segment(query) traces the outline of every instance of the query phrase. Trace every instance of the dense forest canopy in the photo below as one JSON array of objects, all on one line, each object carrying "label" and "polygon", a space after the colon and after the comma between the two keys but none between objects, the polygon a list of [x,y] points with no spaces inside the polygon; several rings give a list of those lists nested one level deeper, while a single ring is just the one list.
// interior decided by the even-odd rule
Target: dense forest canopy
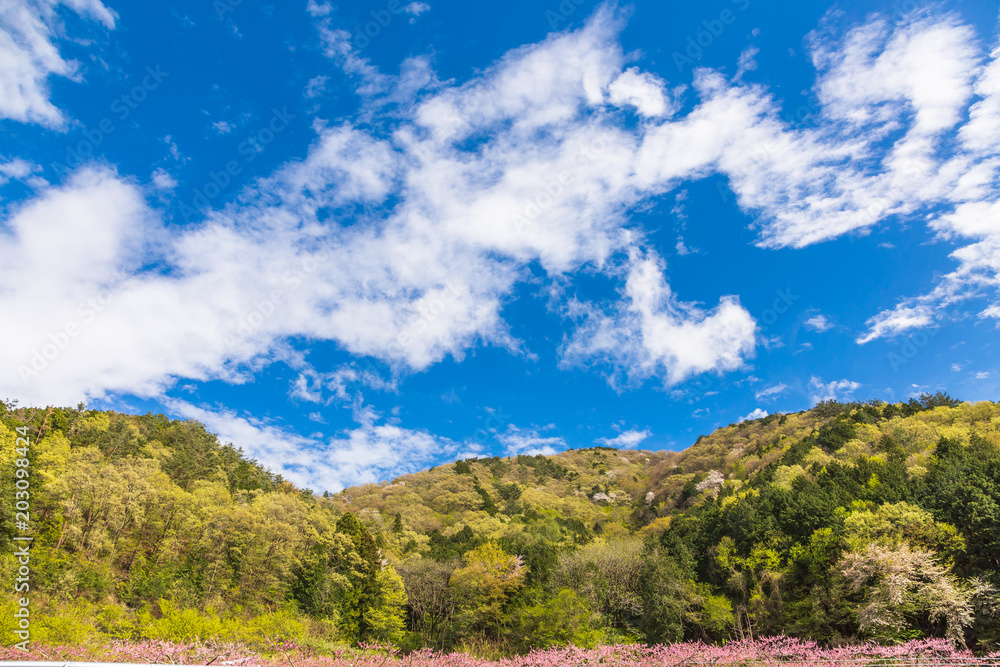
[{"label": "dense forest canopy", "polygon": [[[872,639],[889,644],[919,637],[943,637],[979,651],[996,650],[1000,629],[1000,405],[994,402],[963,403],[939,393],[897,404],[825,402],[803,413],[774,415],[721,428],[680,453],[591,447],[545,456],[467,459],[386,482],[320,494],[296,487],[192,422],[77,408],[19,408],[11,401],[0,406],[1,570],[13,581],[15,429],[27,427],[31,437],[32,590],[41,605],[38,640],[69,643],[117,638],[185,639],[215,636],[249,642],[291,637],[320,644],[389,642],[406,649],[425,647],[515,653],[541,646],[696,639],[711,642],[785,634],[836,644]],[[0,612],[0,629],[8,641],[10,612]]]}]

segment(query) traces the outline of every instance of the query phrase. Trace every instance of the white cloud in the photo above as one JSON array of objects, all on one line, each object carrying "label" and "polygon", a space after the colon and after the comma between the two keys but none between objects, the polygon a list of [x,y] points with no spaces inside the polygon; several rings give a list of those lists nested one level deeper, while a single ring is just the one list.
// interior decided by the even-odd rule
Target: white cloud
[{"label": "white cloud", "polygon": [[768,416],[769,413],[761,408],[757,408],[745,416],[744,416],[739,419],[737,423],[741,423],[747,421],[761,419]]},{"label": "white cloud", "polygon": [[163,169],[157,168],[152,172],[151,179],[155,187],[161,190],[170,191],[177,187],[177,181],[173,176]]},{"label": "white cloud", "polygon": [[634,448],[651,436],[651,431],[645,430],[627,430],[612,438],[601,438],[597,440],[607,446],[618,448],[630,449]]},{"label": "white cloud", "polygon": [[980,318],[991,318],[1000,319],[1000,304],[993,304],[982,311],[979,315]]},{"label": "white cloud", "polygon": [[664,92],[665,88],[664,82],[654,75],[647,73],[640,73],[637,67],[632,67],[617,76],[611,83],[608,88],[610,102],[617,106],[632,105],[642,116],[655,117],[672,114],[674,110],[672,102],[668,100]]},{"label": "white cloud", "polygon": [[414,16],[418,16],[423,13],[430,10],[432,8],[429,4],[422,2],[411,2],[404,7],[403,11]]},{"label": "white cloud", "polygon": [[735,297],[722,297],[718,306],[710,312],[679,301],[664,279],[662,260],[633,252],[629,262],[628,276],[621,301],[613,314],[605,314],[593,308],[582,308],[583,324],[563,350],[563,364],[588,364],[595,360],[608,363],[634,380],[661,375],[668,384],[676,384],[692,376],[708,371],[734,370],[743,366],[745,359],[754,354],[756,323]]},{"label": "white cloud", "polygon": [[306,98],[316,98],[324,92],[326,84],[330,77],[325,76],[316,76],[309,80],[304,94]]},{"label": "white cloud", "polygon": [[970,109],[970,121],[959,129],[960,137],[965,147],[974,152],[994,156],[1000,146],[1000,46],[996,46],[990,55],[990,61],[978,78],[975,85],[975,92],[979,99]]},{"label": "white cloud", "polygon": [[327,16],[333,11],[333,7],[330,3],[324,2],[318,2],[315,0],[309,0],[307,4],[307,10],[313,17]]},{"label": "white cloud", "polygon": [[754,393],[757,400],[764,400],[781,394],[789,388],[784,382],[761,389]]},{"label": "white cloud", "polygon": [[[905,128],[902,138],[889,142],[881,164],[887,169],[876,178],[868,177],[858,184],[874,192],[873,185],[884,190],[871,205],[868,223],[895,213],[908,213],[939,202],[953,208],[946,214],[930,213],[930,226],[942,240],[964,244],[951,254],[958,267],[937,279],[937,285],[928,293],[909,298],[869,320],[870,331],[858,339],[859,344],[931,323],[931,314],[939,314],[946,307],[989,290],[1000,290],[1000,212],[994,183],[1000,172],[997,150],[1000,146],[1000,48],[994,49],[984,67],[971,29],[950,16],[905,21],[893,31],[882,21],[854,30],[846,48],[837,55],[832,47],[823,51],[834,64],[822,81],[824,112],[831,112],[874,140]],[[899,111],[914,113],[908,127]],[[873,54],[884,43],[886,48],[878,55]],[[979,99],[967,106],[974,93]]]},{"label": "white cloud", "polygon": [[[115,392],[156,396],[178,379],[244,381],[246,372],[295,353],[288,341],[330,341],[349,354],[379,358],[398,370],[419,370],[483,344],[525,354],[500,315],[529,266],[540,266],[544,279],[565,284],[582,272],[597,272],[620,286],[618,303],[555,303],[576,324],[562,347],[563,364],[610,365],[612,374],[675,383],[699,373],[737,370],[755,353],[756,324],[735,295],[719,295],[708,305],[686,303],[667,283],[663,261],[643,243],[644,231],[627,213],[689,180],[720,173],[728,177],[742,207],[755,212],[762,246],[805,246],[947,197],[981,153],[961,153],[959,162],[933,162],[971,93],[978,56],[966,28],[947,19],[862,26],[842,44],[827,34],[813,37],[824,109],[815,127],[791,129],[778,120],[780,107],[763,87],[737,84],[708,69],[695,70],[693,109],[683,117],[653,116],[627,127],[609,101],[618,91],[641,90],[646,110],[662,84],[635,68],[626,70],[618,36],[622,20],[605,6],[583,27],[513,51],[463,84],[437,82],[426,59],[411,59],[398,77],[385,77],[352,48],[350,36],[320,25],[330,56],[360,79],[371,115],[393,100],[391,130],[372,135],[362,120],[322,126],[307,154],[241,192],[238,202],[215,211],[199,226],[165,228],[129,178],[92,166],[7,215],[0,253],[0,305],[22,318],[1,323],[0,391],[45,403],[70,403]],[[989,290],[997,237],[974,219],[995,214],[990,202],[974,200],[941,217],[940,232],[976,241],[954,253],[962,268],[943,283]],[[873,317],[859,343],[931,323],[934,303],[915,302]],[[18,371],[74,321],[82,331],[23,383]],[[110,286],[112,302],[83,327],[80,303]],[[58,239],[53,253],[36,249],[40,236]],[[912,178],[900,156],[929,168]],[[938,301],[965,294],[957,286]],[[171,154],[184,159],[169,136]],[[50,308],[30,307],[43,298]]]},{"label": "white cloud", "polygon": [[378,424],[378,417],[369,410],[360,411],[358,427],[344,431],[336,437],[326,438],[315,436],[305,437],[252,417],[243,417],[228,409],[210,409],[175,400],[168,400],[167,405],[170,410],[185,418],[197,420],[219,436],[221,441],[243,447],[250,457],[300,486],[318,490],[338,491],[346,487],[374,482],[427,468],[441,458],[458,452],[458,444],[420,430],[411,430],[388,424]]},{"label": "white cloud", "polygon": [[[122,285],[120,276],[135,269],[145,244],[156,241],[155,217],[148,211],[138,188],[125,184],[106,171],[81,170],[64,187],[49,190],[16,210],[7,222],[0,249],[0,306],[7,312],[18,312],[30,319],[30,326],[17,326],[13,322],[3,327],[6,350],[2,353],[6,390],[43,404],[79,400],[94,386],[130,391],[133,377],[116,358],[135,350],[137,341],[122,340],[135,330],[133,325],[120,332],[100,327],[97,321],[112,322],[116,295]],[[151,379],[139,369],[150,364],[134,358],[135,369],[147,382]],[[21,372],[28,374],[27,382],[21,380]],[[83,375],[94,373],[89,381]],[[46,309],[36,306],[45,301]]]},{"label": "white cloud", "polygon": [[881,337],[894,336],[912,329],[928,327],[934,324],[933,310],[927,306],[908,306],[901,304],[894,309],[880,313],[866,322],[869,327],[868,333],[857,338],[857,344],[864,344]]},{"label": "white cloud", "polygon": [[395,391],[396,385],[393,379],[388,379],[375,370],[356,363],[343,366],[334,371],[324,373],[311,368],[303,369],[292,384],[290,396],[302,401],[327,404],[334,403],[348,404],[361,402],[362,398],[361,388],[369,388],[379,391]]},{"label": "white cloud", "polygon": [[819,333],[823,333],[833,328],[834,325],[829,321],[827,317],[821,314],[818,314],[806,320],[805,325],[810,328]]},{"label": "white cloud", "polygon": [[737,72],[733,79],[737,81],[741,80],[743,75],[748,71],[756,71],[758,66],[756,61],[756,57],[759,53],[759,48],[755,47],[749,47],[740,54],[737,65]]},{"label": "white cloud", "polygon": [[813,61],[824,74],[819,87],[819,96],[825,112],[856,127],[890,127],[899,123],[901,110],[908,108],[915,116],[911,132],[918,136],[932,136],[947,130],[960,119],[963,107],[971,96],[978,55],[975,48],[976,36],[974,31],[951,16],[924,18],[913,14],[902,17],[895,26],[879,17],[852,30],[842,43],[814,33]]},{"label": "white cloud", "polygon": [[231,133],[235,127],[232,123],[222,120],[224,121],[218,121],[212,124],[212,127],[215,132],[220,135],[223,135]]},{"label": "white cloud", "polygon": [[349,76],[357,78],[360,82],[357,92],[362,95],[372,95],[385,91],[389,84],[389,78],[379,72],[377,68],[372,65],[368,59],[360,56],[354,48],[351,41],[351,35],[347,30],[331,28],[328,19],[324,19],[320,26],[319,31],[324,44],[325,55],[338,63],[345,73]]},{"label": "white cloud", "polygon": [[978,379],[988,379],[991,375],[989,371],[980,371],[975,374],[975,378]]},{"label": "white cloud", "polygon": [[83,17],[100,23],[110,30],[114,29],[117,15],[98,0],[5,0],[0,7],[0,117],[26,123],[34,123],[53,128],[63,128],[66,124],[66,119],[62,112],[51,103],[48,78],[53,75],[81,81],[80,63],[63,58],[55,41],[62,30],[58,8],[62,5]]},{"label": "white cloud", "polygon": [[4,185],[10,180],[23,180],[40,170],[39,166],[25,160],[19,158],[16,158],[5,161],[0,161],[0,185]]},{"label": "white cloud", "polygon": [[187,161],[189,158],[184,157],[181,153],[179,147],[176,142],[173,141],[172,135],[166,135],[163,139],[164,143],[167,145],[170,156],[175,160],[181,162]]},{"label": "white cloud", "polygon": [[862,386],[856,382],[845,379],[837,380],[824,383],[818,376],[811,376],[809,383],[809,389],[811,393],[811,399],[814,404],[824,401],[829,400],[843,401],[851,397],[852,393]]},{"label": "white cloud", "polygon": [[554,455],[560,451],[565,450],[567,446],[564,440],[558,436],[542,436],[537,428],[522,429],[513,424],[509,424],[506,431],[497,435],[497,439],[505,448],[506,456],[513,456],[521,454],[530,456],[541,455]]}]

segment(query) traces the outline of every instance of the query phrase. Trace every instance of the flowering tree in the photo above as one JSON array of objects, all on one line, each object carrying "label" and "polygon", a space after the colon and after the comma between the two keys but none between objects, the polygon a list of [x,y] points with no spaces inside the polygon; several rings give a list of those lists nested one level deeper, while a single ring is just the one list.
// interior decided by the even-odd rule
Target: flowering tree
[{"label": "flowering tree", "polygon": [[865,600],[858,610],[859,628],[880,640],[898,641],[906,636],[913,625],[913,616],[926,613],[932,623],[945,622],[947,638],[964,646],[963,630],[974,620],[970,592],[950,573],[948,568],[936,562],[933,552],[912,548],[904,543],[893,548],[870,543],[861,550],[848,553],[841,562],[841,569],[854,591],[865,591]]}]

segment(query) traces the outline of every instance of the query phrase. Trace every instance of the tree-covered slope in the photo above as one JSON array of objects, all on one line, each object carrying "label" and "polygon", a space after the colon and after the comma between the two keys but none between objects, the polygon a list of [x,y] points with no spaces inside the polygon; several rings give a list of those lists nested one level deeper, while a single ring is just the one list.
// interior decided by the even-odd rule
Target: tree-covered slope
[{"label": "tree-covered slope", "polygon": [[808,411],[735,424],[702,437],[683,453],[589,448],[554,455],[464,460],[389,481],[318,496],[267,471],[193,422],[78,409],[0,409],[0,464],[4,481],[0,521],[3,577],[14,580],[16,429],[31,433],[32,592],[41,604],[38,633],[52,641],[95,641],[105,637],[180,638],[211,635],[251,642],[262,637],[293,636],[316,642],[391,641],[406,647],[516,651],[555,644],[696,639],[715,641],[784,633],[836,644],[870,638],[886,642],[939,635],[984,651],[996,646],[1000,600],[1000,404],[968,404],[938,394],[902,404],[826,402]]}]

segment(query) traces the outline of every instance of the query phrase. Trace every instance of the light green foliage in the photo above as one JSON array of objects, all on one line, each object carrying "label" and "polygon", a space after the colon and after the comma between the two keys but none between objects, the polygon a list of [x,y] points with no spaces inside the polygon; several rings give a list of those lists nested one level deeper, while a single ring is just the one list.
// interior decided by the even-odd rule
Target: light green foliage
[{"label": "light green foliage", "polygon": [[[807,636],[826,642],[852,641],[862,635],[892,642],[910,636],[966,638],[977,651],[995,650],[1000,640],[1000,406],[989,402],[962,404],[938,394],[898,404],[824,402],[812,410],[731,425],[703,437],[684,452],[621,451],[599,446],[547,456],[470,459],[386,482],[312,496],[256,464],[235,447],[222,444],[199,423],[78,409],[20,410],[0,405],[0,472],[10,481],[15,428],[28,428],[33,435],[31,503],[36,537],[32,554],[33,592],[47,619],[35,628],[46,640],[93,643],[115,638],[218,638],[261,645],[279,636],[313,643],[374,641],[448,650],[464,646],[494,657],[545,645],[603,641],[721,641],[772,634]],[[0,485],[0,544],[10,545],[14,488]],[[0,573],[9,581],[16,563],[0,551]]]},{"label": "light green foliage", "polygon": [[85,602],[76,605],[59,608],[59,613],[38,613],[37,608],[33,614],[32,631],[32,640],[40,644],[59,645],[91,645],[99,636],[99,632],[94,624],[94,606]]},{"label": "light green foliage", "polygon": [[640,540],[633,538],[626,540],[617,540],[594,542],[575,551],[566,553],[561,557],[556,576],[556,585],[572,588],[587,600],[588,604],[600,614],[610,626],[624,629],[636,626],[644,608],[640,589],[644,562],[643,545]]},{"label": "light green foliage", "polygon": [[850,513],[844,521],[845,542],[849,549],[856,550],[873,543],[885,546],[898,546],[905,543],[953,558],[965,551],[965,540],[954,526],[936,521],[929,511],[905,502],[880,505],[873,510],[863,510]]},{"label": "light green foliage", "polygon": [[735,617],[732,602],[723,595],[715,595],[709,592],[704,592],[701,599],[701,607],[698,622],[712,637],[726,637],[731,629],[735,624]]},{"label": "light green foliage", "polygon": [[596,645],[603,637],[601,632],[595,625],[595,614],[584,599],[571,589],[563,587],[550,599],[542,603],[525,607],[517,613],[516,629],[514,633],[523,648],[563,646],[571,645],[590,648]]},{"label": "light green foliage", "polygon": [[381,643],[398,643],[403,634],[405,623],[405,613],[404,608],[407,602],[407,597],[402,579],[392,567],[387,566],[378,571],[375,577],[376,592],[372,603],[365,611],[364,621],[369,633],[370,638]]},{"label": "light green foliage", "polygon": [[0,424],[0,466],[5,470],[18,456],[16,453],[16,445],[17,433],[3,424]]},{"label": "light green foliage", "polygon": [[139,613],[139,631],[142,636],[154,639],[179,642],[189,642],[201,637],[223,637],[223,621],[214,613],[202,613],[194,609],[179,609],[172,601],[160,600],[158,606],[161,616],[156,618],[147,610]]},{"label": "light green foliage", "polygon": [[508,554],[496,542],[489,542],[463,555],[463,566],[452,573],[449,584],[455,589],[462,624],[496,637],[506,620],[506,606],[510,599],[523,585],[527,570],[520,556]]},{"label": "light green foliage", "polygon": [[128,609],[121,605],[113,604],[107,604],[95,609],[95,623],[98,630],[104,635],[119,640],[127,640],[137,637],[140,630],[130,617]]},{"label": "light green foliage", "polygon": [[801,465],[796,464],[792,466],[783,466],[779,467],[775,474],[774,484],[778,487],[787,490],[791,490],[795,479],[805,474],[805,471]]}]

